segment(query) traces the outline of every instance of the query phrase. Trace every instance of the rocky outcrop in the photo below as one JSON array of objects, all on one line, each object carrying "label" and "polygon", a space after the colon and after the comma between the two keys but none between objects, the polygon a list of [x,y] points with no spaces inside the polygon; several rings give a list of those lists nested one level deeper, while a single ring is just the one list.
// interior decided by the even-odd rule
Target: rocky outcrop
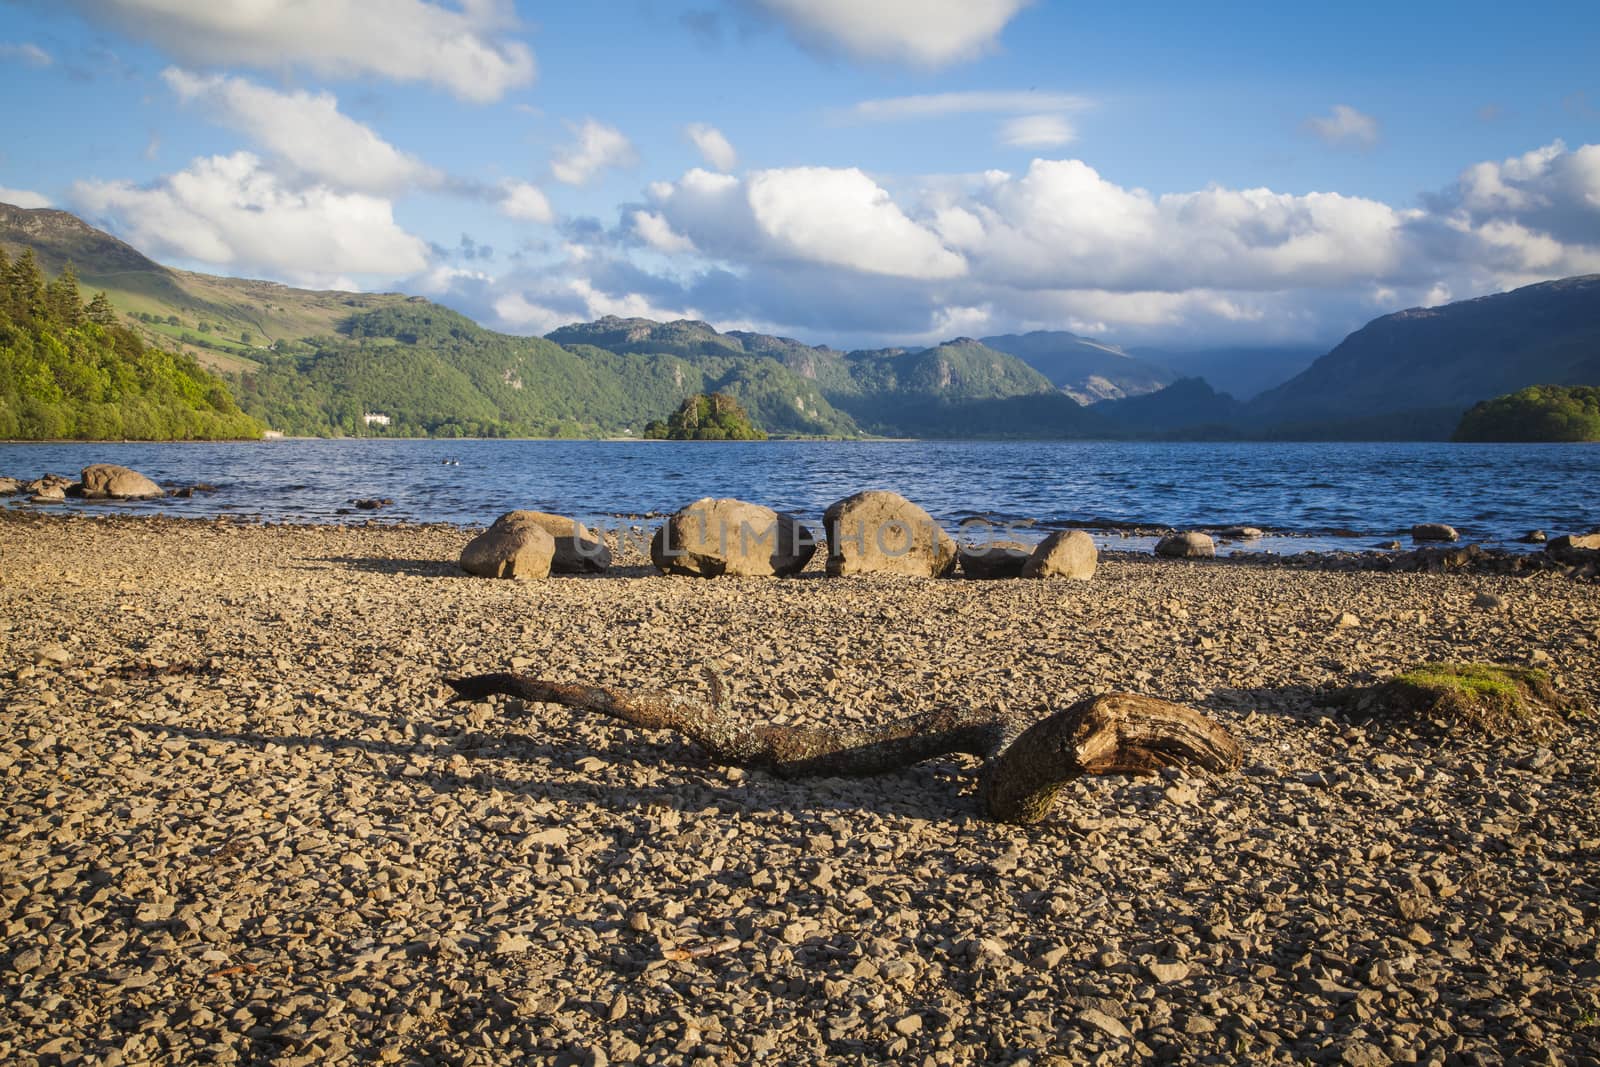
[{"label": "rocky outcrop", "polygon": [[1154,548],[1155,555],[1171,558],[1187,558],[1194,559],[1215,557],[1215,543],[1209,535],[1193,531],[1172,534],[1161,539]]},{"label": "rocky outcrop", "polygon": [[1036,547],[1021,572],[1021,576],[1027,578],[1056,578],[1080,580],[1090,580],[1095,573],[1098,561],[1098,550],[1091,536],[1082,530],[1065,530],[1053,533]]},{"label": "rocky outcrop", "polygon": [[829,551],[827,573],[832,577],[877,574],[923,577],[946,577],[954,571],[957,561],[957,544],[924,510],[896,493],[869,489],[836,502],[825,511],[824,522]]},{"label": "rocky outcrop", "polygon": [[23,488],[23,484],[19,479],[8,477],[0,477],[0,496],[7,496],[16,495],[22,492]]},{"label": "rocky outcrop", "polygon": [[1031,554],[1031,549],[1022,543],[1013,541],[990,541],[961,545],[958,550],[958,560],[962,574],[973,579],[998,579],[1019,577]]},{"label": "rocky outcrop", "polygon": [[495,524],[530,524],[540,527],[554,539],[554,552],[550,572],[556,574],[602,573],[609,569],[612,559],[610,550],[597,533],[575,519],[559,515],[529,510],[517,510],[504,514]]},{"label": "rocky outcrop", "polygon": [[651,542],[651,559],[662,573],[700,577],[737,576],[788,576],[801,572],[817,550],[813,533],[795,517],[764,506],[731,498],[702,498],[668,517]]},{"label": "rocky outcrop", "polygon": [[1412,526],[1411,534],[1413,541],[1422,542],[1454,542],[1459,540],[1459,532],[1452,526],[1440,523],[1424,523]]},{"label": "rocky outcrop", "polygon": [[549,575],[555,550],[554,538],[538,524],[513,518],[519,513],[512,512],[501,517],[484,532],[471,540],[461,554],[460,565],[467,573],[483,577],[525,580],[542,579]]},{"label": "rocky outcrop", "polygon": [[156,483],[140,473],[119,465],[99,463],[83,468],[81,475],[82,495],[89,499],[142,499],[163,497],[166,493]]}]

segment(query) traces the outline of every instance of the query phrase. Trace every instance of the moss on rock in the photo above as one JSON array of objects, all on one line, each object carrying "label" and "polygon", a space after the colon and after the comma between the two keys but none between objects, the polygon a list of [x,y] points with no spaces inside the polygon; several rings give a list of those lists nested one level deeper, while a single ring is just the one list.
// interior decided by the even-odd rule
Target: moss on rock
[{"label": "moss on rock", "polygon": [[1369,690],[1375,700],[1359,700],[1357,705],[1397,718],[1431,723],[1447,730],[1460,728],[1491,737],[1506,737],[1518,734],[1542,734],[1567,714],[1579,710],[1556,691],[1547,672],[1538,669],[1501,664],[1436,662],[1421,664]]}]

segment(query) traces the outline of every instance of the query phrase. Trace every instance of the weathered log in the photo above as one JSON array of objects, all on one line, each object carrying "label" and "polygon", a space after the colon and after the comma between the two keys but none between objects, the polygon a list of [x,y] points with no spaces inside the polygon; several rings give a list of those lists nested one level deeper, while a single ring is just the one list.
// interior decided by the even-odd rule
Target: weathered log
[{"label": "weathered log", "polygon": [[652,690],[620,691],[606,687],[553,682],[512,673],[492,673],[446,681],[456,691],[452,701],[480,701],[497,694],[595,712],[641,728],[674,730],[686,736],[716,762],[775,773],[784,777],[873,775],[896,770],[939,755],[964,752],[986,761],[980,791],[987,814],[1000,821],[1029,824],[1045,819],[1060,787],[1084,774],[1149,774],[1169,766],[1216,772],[1238,768],[1242,750],[1226,729],[1194,709],[1127,692],[1093,696],[1031,724],[1012,712],[937,710],[869,727],[804,727],[745,722],[723,704],[721,683],[713,676],[710,701],[683,693]]}]

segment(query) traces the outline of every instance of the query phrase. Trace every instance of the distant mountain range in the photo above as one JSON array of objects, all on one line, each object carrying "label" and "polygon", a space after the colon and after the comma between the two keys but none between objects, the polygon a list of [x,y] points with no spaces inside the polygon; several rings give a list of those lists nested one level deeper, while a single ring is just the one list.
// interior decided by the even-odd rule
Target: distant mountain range
[{"label": "distant mountain range", "polygon": [[[1308,348],[1131,349],[1061,331],[956,339],[927,348],[841,351],[788,338],[743,331],[720,332],[706,322],[608,318],[563,327],[540,339],[495,333],[417,296],[305,291],[275,284],[172,270],[66,212],[0,206],[0,243],[12,257],[29,247],[52,274],[73,262],[86,294],[103,288],[129,323],[156,343],[182,349],[228,377],[243,409],[276,429],[307,434],[369,433],[574,436],[636,433],[695,393],[728,392],[770,433],[818,436],[1316,438],[1403,437],[1445,439],[1470,405],[1532,384],[1600,384],[1600,276],[1566,279],[1442,307],[1404,311],[1375,320],[1320,358]],[[367,412],[389,415],[387,430],[366,426]]]}]

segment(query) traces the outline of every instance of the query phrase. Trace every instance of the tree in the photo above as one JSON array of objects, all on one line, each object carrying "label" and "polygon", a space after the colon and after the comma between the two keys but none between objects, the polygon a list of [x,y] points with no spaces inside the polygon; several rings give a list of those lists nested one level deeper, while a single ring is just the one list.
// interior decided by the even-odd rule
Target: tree
[{"label": "tree", "polygon": [[99,291],[86,307],[86,314],[90,321],[102,326],[111,326],[117,322],[116,312],[104,291]]}]

